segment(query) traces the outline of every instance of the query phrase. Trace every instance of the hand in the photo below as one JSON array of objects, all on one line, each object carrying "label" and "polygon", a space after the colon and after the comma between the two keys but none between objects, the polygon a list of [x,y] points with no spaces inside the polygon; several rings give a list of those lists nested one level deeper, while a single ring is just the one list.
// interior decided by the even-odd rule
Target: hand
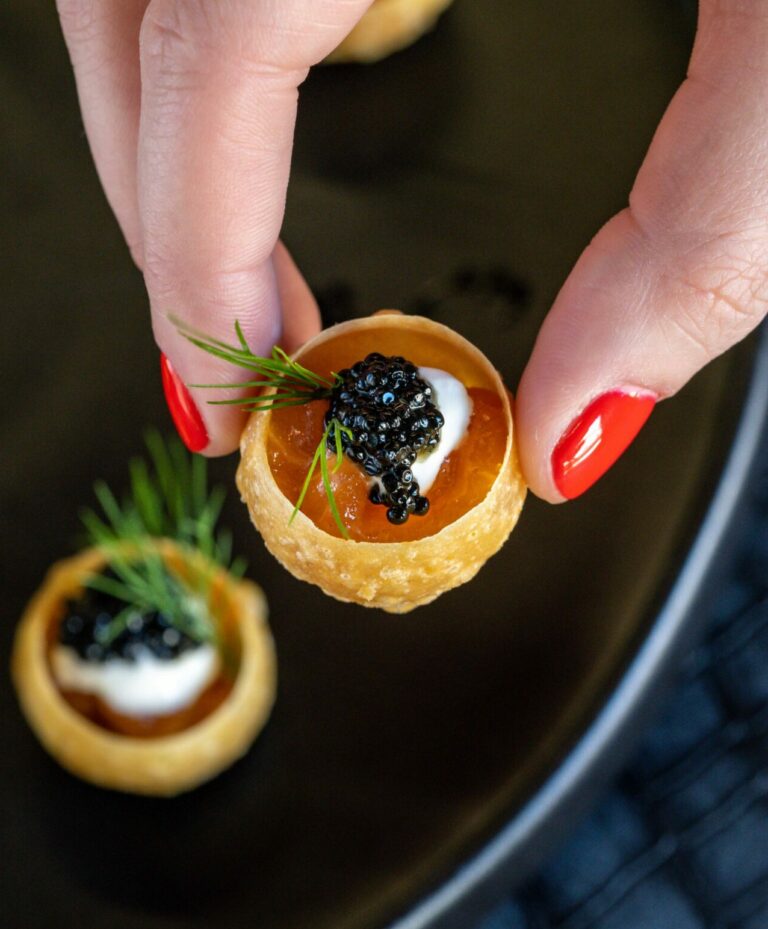
[{"label": "hand", "polygon": [[[192,445],[208,454],[223,454],[236,446],[243,414],[209,406],[192,389],[186,416],[178,411],[188,397],[182,382],[227,382],[232,372],[183,343],[166,317],[172,312],[210,333],[229,340],[235,318],[241,321],[254,351],[265,352],[281,332],[283,344],[299,344],[319,327],[315,303],[287,253],[276,242],[282,215],[298,87],[311,64],[325,56],[361,17],[371,0],[152,0],[58,0],[75,67],[86,126],[102,181],[135,257],[146,276],[157,340],[177,372],[165,371],[166,384],[177,397],[176,421]],[[662,121],[625,210],[603,228],[578,262],[545,322],[518,391],[517,424],[524,472],[534,492],[553,503],[579,495],[605,472],[636,435],[658,399],[671,396],[702,366],[747,334],[762,318],[768,306],[768,12],[763,0],[702,0],[699,31],[688,76]]]},{"label": "hand", "polygon": [[630,196],[629,207],[608,222],[581,256],[545,321],[519,387],[516,406],[523,471],[534,493],[555,503],[582,494],[607,470],[637,434],[658,400],[674,395],[701,367],[748,334],[762,320],[768,308],[768,3],[764,0],[701,0],[699,29],[687,77],[662,120]]},{"label": "hand", "polygon": [[276,340],[290,349],[319,330],[319,316],[313,298],[285,248],[277,242],[283,215],[296,111],[297,90],[311,65],[321,60],[337,46],[367,9],[369,0],[58,0],[60,18],[73,63],[85,126],[101,181],[137,264],[143,270],[149,294],[155,338],[164,355],[163,378],[176,425],[190,448],[214,456],[236,448],[246,415],[231,407],[210,406],[205,391],[187,390],[183,384],[231,382],[232,367],[200,352],[178,335],[167,314],[175,314],[193,326],[230,342],[238,319],[254,352],[267,354]]}]

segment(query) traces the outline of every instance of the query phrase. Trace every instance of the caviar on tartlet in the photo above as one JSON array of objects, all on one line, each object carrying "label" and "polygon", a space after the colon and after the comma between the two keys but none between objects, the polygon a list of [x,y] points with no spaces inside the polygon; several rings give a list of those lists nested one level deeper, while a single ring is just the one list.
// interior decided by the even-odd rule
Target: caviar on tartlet
[{"label": "caviar on tartlet", "polygon": [[[161,610],[132,607],[122,622],[117,619],[125,609],[125,603],[113,595],[87,587],[65,602],[61,621],[53,626],[48,657],[53,678],[64,699],[79,713],[107,731],[148,739],[184,731],[209,716],[230,694],[239,670],[239,644],[233,629],[227,638],[210,619],[209,629],[201,636],[181,627]],[[115,579],[109,568],[99,575],[109,583]]]},{"label": "caviar on tartlet", "polygon": [[[429,511],[429,500],[421,492],[412,468],[418,457],[430,454],[439,444],[444,417],[436,405],[432,387],[421,375],[415,365],[400,356],[386,357],[374,351],[350,368],[338,372],[338,383],[333,389],[324,421],[327,428],[336,419],[341,425],[341,445],[345,455],[372,479],[368,496],[371,503],[385,506],[388,521],[396,525],[404,524],[411,514],[422,516]],[[335,453],[335,435],[329,435],[326,441],[330,452]]]},{"label": "caviar on tartlet", "polygon": [[[93,546],[53,567],[28,606],[18,629],[12,659],[13,675],[23,711],[42,743],[66,769],[100,786],[136,793],[171,795],[193,788],[230,765],[247,750],[266,720],[274,700],[276,669],[263,594],[254,584],[239,577],[236,565],[230,564],[228,540],[212,531],[222,498],[205,493],[203,458],[192,464],[177,445],[162,474],[154,479],[142,464],[133,464],[133,496],[120,505],[103,485],[98,492],[109,520],[86,516]],[[152,529],[174,529],[175,538],[152,536]],[[165,449],[156,437],[150,440],[153,453],[165,456]],[[185,481],[177,468],[188,468]]]},{"label": "caviar on tartlet", "polygon": [[[526,490],[517,462],[509,395],[493,365],[475,347],[448,328],[427,319],[388,312],[331,327],[304,345],[291,362],[307,386],[292,392],[286,379],[276,378],[249,353],[241,332],[238,351],[186,331],[194,343],[267,376],[268,389],[249,400],[233,400],[254,411],[242,437],[237,483],[253,521],[272,553],[297,577],[316,583],[329,595],[397,613],[409,610],[468,580],[505,541],[518,517]],[[431,472],[428,483],[421,484],[420,473]]]}]

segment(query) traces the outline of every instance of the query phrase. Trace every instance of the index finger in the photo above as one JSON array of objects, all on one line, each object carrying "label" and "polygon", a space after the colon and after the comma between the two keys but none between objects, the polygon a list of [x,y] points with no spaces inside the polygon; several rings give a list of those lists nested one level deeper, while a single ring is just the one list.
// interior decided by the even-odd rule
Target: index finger
[{"label": "index finger", "polygon": [[[281,335],[281,309],[272,258],[284,210],[299,87],[312,64],[324,57],[340,42],[371,2],[364,0],[153,0],[146,12],[141,33],[142,92],[138,166],[139,200],[144,249],[144,272],[149,293],[156,340],[184,384],[232,382],[233,370],[224,362],[203,354],[180,336],[168,316],[180,316],[189,326],[231,342],[235,320],[240,323],[253,353],[265,354]],[[207,434],[206,454],[224,454],[237,446],[244,415],[233,407],[208,406],[211,394],[189,388]]]}]

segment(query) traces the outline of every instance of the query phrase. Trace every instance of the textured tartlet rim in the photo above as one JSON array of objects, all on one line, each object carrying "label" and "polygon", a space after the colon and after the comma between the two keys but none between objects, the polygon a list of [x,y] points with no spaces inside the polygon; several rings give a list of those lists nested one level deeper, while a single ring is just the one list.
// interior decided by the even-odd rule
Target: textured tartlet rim
[{"label": "textured tartlet rim", "polygon": [[357,62],[362,63],[373,63],[410,45],[435,26],[439,17],[451,4],[454,0],[376,0],[351,32],[326,60],[330,63]]},{"label": "textured tartlet rim", "polygon": [[442,593],[471,579],[490,556],[501,548],[518,520],[527,489],[517,460],[510,396],[497,370],[481,351],[453,330],[429,319],[388,310],[327,328],[304,345],[293,357],[299,360],[318,344],[359,332],[361,328],[385,327],[400,330],[407,340],[408,333],[438,337],[469,364],[479,369],[502,401],[508,438],[500,470],[484,499],[438,533],[410,542],[373,542],[346,540],[329,535],[300,511],[290,523],[293,507],[275,481],[267,455],[270,412],[252,413],[241,438],[241,460],[237,473],[237,485],[253,522],[271,553],[297,578],[316,584],[327,594],[341,600],[400,614],[430,602]]},{"label": "textured tartlet rim", "polygon": [[[48,631],[64,600],[81,590],[84,577],[103,568],[109,560],[105,551],[95,546],[53,565],[26,608],[16,631],[11,662],[12,677],[24,716],[44,748],[69,772],[97,786],[124,792],[157,796],[172,796],[189,790],[218,775],[247,751],[267,721],[276,697],[277,666],[274,645],[267,621],[267,603],[264,594],[254,582],[232,578],[224,569],[211,563],[213,590],[227,601],[228,610],[236,623],[240,652],[238,669],[233,688],[225,700],[200,722],[176,734],[146,740],[108,731],[80,714],[63,698],[52,677],[48,659]],[[154,542],[165,558],[188,558],[174,541],[165,539]]]}]

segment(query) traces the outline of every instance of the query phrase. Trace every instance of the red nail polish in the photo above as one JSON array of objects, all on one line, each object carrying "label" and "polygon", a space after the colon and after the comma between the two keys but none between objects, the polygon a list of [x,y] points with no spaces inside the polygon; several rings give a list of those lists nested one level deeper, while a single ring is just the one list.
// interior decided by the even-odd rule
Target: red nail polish
[{"label": "red nail polish", "polygon": [[653,410],[657,397],[648,391],[634,393],[616,389],[599,396],[573,421],[556,446],[552,455],[552,466],[554,481],[560,493],[567,499],[574,499],[586,491],[614,464],[635,438]]},{"label": "red nail polish", "polygon": [[193,452],[200,452],[208,445],[209,439],[203,420],[188,390],[175,371],[166,356],[161,353],[161,374],[163,387],[166,400],[172,419],[181,438],[189,450]]}]

